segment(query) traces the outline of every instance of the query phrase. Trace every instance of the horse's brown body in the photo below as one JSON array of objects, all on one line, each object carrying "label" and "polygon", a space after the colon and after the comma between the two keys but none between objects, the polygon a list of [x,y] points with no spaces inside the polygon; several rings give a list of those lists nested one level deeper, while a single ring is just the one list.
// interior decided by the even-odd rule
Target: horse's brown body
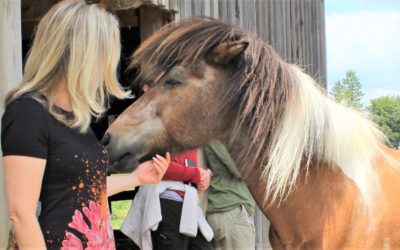
[{"label": "horse's brown body", "polygon": [[[342,173],[340,169],[334,170],[326,166],[311,166],[307,176],[303,171],[295,190],[279,205],[268,206],[263,204],[264,185],[259,184],[264,180],[256,178],[261,174],[256,174],[246,180],[249,187],[259,206],[271,223],[269,239],[274,249],[397,249],[400,245],[400,172],[385,159],[381,158],[376,161],[376,170],[379,174],[382,190],[377,192],[374,198],[374,202],[370,208],[366,208],[354,183]],[[387,153],[400,163],[400,152],[386,149]]]},{"label": "horse's brown body", "polygon": [[[140,67],[139,80],[154,85],[148,92],[131,106],[112,124],[103,141],[109,151],[110,159],[120,171],[131,171],[140,159],[157,150],[177,151],[206,144],[212,139],[218,139],[226,144],[259,206],[271,222],[270,239],[272,246],[277,249],[367,249],[400,248],[400,169],[400,153],[385,147],[384,151],[394,159],[390,163],[374,145],[378,145],[373,126],[356,115],[331,103],[312,86],[300,93],[298,84],[307,83],[308,79],[289,65],[280,60],[270,47],[263,42],[246,36],[235,28],[215,21],[204,21],[200,20],[177,26],[170,25],[145,42],[134,57],[134,63]],[[276,145],[275,133],[291,140],[295,136],[294,144],[283,144],[292,150],[292,145],[302,144],[301,134],[292,133],[302,121],[292,121],[291,128],[279,133],[287,106],[296,94],[303,94],[312,91],[314,95],[305,97],[301,100],[320,99],[303,107],[319,115],[333,110],[326,109],[317,111],[309,107],[321,106],[333,109],[334,113],[316,120],[304,132],[317,128],[313,142],[300,151],[304,154],[304,164],[311,156],[320,159],[320,164],[314,163],[300,165],[300,175],[289,169],[295,177],[295,185],[277,175],[289,173],[278,171],[288,166],[277,164],[278,169],[266,168]],[[373,155],[378,155],[373,167],[379,178],[380,185],[370,184],[368,189],[358,186],[361,179],[356,175],[354,183],[343,171],[355,171],[354,166],[364,168],[359,162],[370,164]],[[292,186],[288,192],[278,192],[275,201],[267,182],[273,174],[283,187]],[[348,169],[338,166],[330,166],[324,162],[331,162],[336,159],[351,165]],[[324,151],[344,153],[345,157],[336,156],[324,161]],[[336,113],[344,114],[349,119],[345,125],[335,127],[335,123],[342,124],[343,116]],[[369,203],[365,200],[366,190],[374,192]],[[339,130],[346,134],[338,142],[334,139],[341,135]],[[292,117],[302,110],[297,109],[287,117]],[[242,36],[252,42],[237,41]],[[350,153],[340,151],[344,146]],[[350,128],[356,136],[346,132]],[[332,122],[320,124],[321,120]],[[312,154],[306,152],[314,147]],[[291,157],[290,152],[285,157]]]}]

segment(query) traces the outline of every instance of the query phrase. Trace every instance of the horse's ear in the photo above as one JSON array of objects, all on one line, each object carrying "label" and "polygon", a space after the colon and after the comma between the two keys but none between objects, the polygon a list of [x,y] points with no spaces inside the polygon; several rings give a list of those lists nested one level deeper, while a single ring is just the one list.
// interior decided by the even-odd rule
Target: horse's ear
[{"label": "horse's ear", "polygon": [[249,44],[249,42],[241,40],[242,41],[230,41],[224,42],[220,44],[215,47],[209,52],[208,52],[206,56],[206,60],[209,62],[223,65],[227,65],[229,63],[236,57],[245,51]]}]

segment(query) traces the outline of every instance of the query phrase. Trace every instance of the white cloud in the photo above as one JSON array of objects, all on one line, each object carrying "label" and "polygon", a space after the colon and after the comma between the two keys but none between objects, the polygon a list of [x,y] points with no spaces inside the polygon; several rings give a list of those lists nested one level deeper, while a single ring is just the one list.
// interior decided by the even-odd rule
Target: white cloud
[{"label": "white cloud", "polygon": [[331,86],[335,81],[340,80],[344,77],[347,70],[355,70],[364,89],[390,89],[396,91],[400,91],[400,79],[399,75],[400,71],[400,11],[384,12],[360,11],[358,12],[334,13],[327,15],[326,21],[327,43],[328,83]]}]

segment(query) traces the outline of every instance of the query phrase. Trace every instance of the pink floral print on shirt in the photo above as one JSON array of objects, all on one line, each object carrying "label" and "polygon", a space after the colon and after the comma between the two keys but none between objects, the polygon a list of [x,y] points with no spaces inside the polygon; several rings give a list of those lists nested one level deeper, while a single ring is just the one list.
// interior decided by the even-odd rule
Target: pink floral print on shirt
[{"label": "pink floral print on shirt", "polygon": [[[83,214],[79,210],[75,210],[74,214],[72,218],[72,222],[67,225],[85,235],[87,239],[87,245],[86,250],[115,250],[115,245],[112,230],[110,223],[109,216],[102,216],[102,210],[101,206],[92,201],[89,202],[89,208],[85,206],[82,210],[84,214],[90,223],[90,227],[83,218]],[[62,242],[61,250],[68,250],[70,249],[83,250],[83,245],[81,241],[77,236],[70,232],[66,231],[64,239]]]}]

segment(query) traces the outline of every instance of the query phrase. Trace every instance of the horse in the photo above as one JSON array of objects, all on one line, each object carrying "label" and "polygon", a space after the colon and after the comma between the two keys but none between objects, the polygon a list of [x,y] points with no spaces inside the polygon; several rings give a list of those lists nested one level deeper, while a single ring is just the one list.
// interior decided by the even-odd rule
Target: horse
[{"label": "horse", "polygon": [[213,139],[219,140],[226,145],[259,207],[270,221],[269,238],[274,249],[365,249],[400,248],[400,153],[384,145],[385,137],[378,128],[361,114],[330,99],[317,85],[315,80],[301,70],[299,66],[288,63],[281,59],[269,44],[237,27],[213,19],[192,18],[180,20],[165,26],[144,42],[132,56],[131,64],[138,72],[134,84],[141,87],[144,83],[152,86],[149,90],[123,112],[111,125],[102,140],[109,154],[109,159],[115,169],[124,172],[132,171],[139,162],[155,152],[166,151],[176,152],[208,144]]}]

